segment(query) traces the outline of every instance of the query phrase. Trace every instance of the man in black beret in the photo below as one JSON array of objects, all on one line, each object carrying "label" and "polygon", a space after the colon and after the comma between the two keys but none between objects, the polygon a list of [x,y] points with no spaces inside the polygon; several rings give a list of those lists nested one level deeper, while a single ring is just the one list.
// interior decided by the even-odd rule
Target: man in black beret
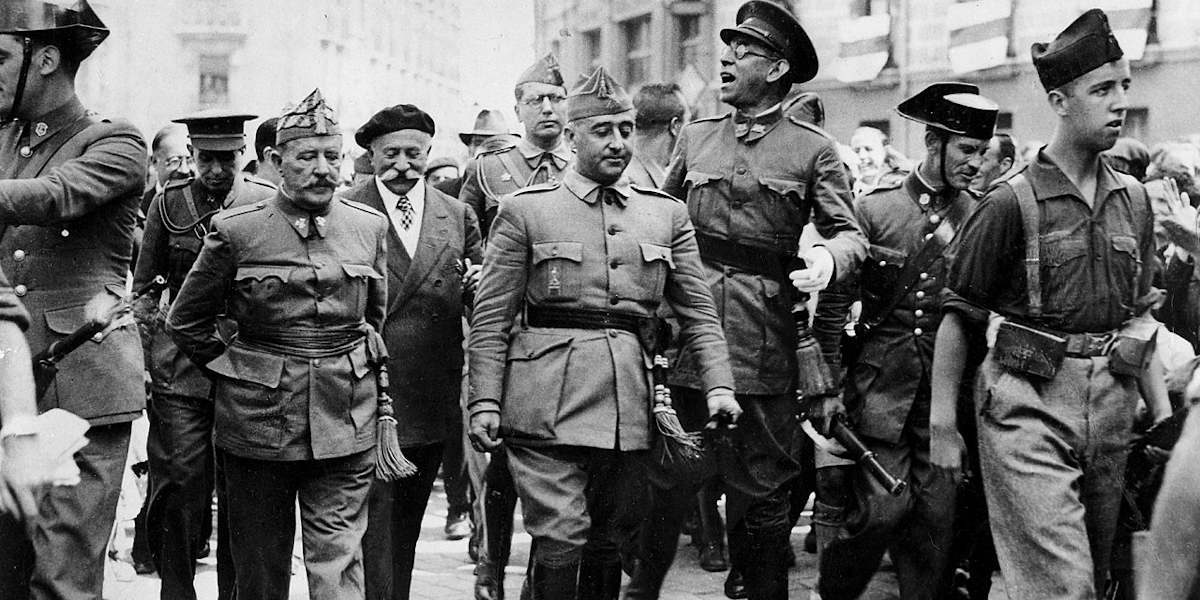
[{"label": "man in black beret", "polygon": [[1034,43],[1031,55],[1058,123],[1050,142],[1018,173],[991,188],[961,231],[945,283],[947,290],[932,368],[931,461],[947,478],[961,475],[963,444],[956,425],[959,388],[970,340],[989,340],[987,355],[978,369],[975,406],[981,469],[998,559],[1010,598],[1095,598],[1105,591],[1138,386],[1157,420],[1170,413],[1160,377],[1145,374],[1143,345],[1127,324],[1150,308],[1156,264],[1152,209],[1140,182],[1109,167],[1100,157],[1119,137],[1129,103],[1130,68],[1102,10],[1086,11],[1048,44]]},{"label": "man in black beret", "polygon": [[367,531],[363,543],[367,599],[408,599],[416,545],[428,500],[447,444],[463,444],[460,402],[463,349],[462,316],[472,301],[481,263],[481,240],[474,212],[465,204],[437,190],[424,178],[435,124],[430,116],[414,105],[402,104],[380,110],[355,133],[355,141],[368,152],[374,175],[343,193],[344,197],[370,206],[389,216],[387,264],[388,303],[383,334],[389,357],[388,368],[400,443],[404,453],[417,467],[416,475],[390,482],[375,479],[371,490]]}]

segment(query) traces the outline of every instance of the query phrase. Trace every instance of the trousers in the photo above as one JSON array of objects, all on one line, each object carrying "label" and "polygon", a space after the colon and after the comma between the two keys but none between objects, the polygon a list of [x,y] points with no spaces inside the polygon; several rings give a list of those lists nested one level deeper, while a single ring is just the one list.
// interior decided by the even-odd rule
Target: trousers
[{"label": "trousers", "polygon": [[366,596],[372,600],[400,600],[409,598],[416,546],[421,530],[421,524],[444,451],[443,443],[403,449],[406,457],[417,466],[417,474],[391,482],[376,479],[372,482],[368,508],[368,525],[363,541],[363,557],[366,580]]}]

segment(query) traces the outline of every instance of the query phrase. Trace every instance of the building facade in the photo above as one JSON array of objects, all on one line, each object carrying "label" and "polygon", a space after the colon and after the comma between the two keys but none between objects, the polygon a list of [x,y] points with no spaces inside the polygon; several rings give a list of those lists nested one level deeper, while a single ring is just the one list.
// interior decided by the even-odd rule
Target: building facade
[{"label": "building facade", "polygon": [[[1200,132],[1200,113],[1187,108],[1197,93],[1193,75],[1200,70],[1200,3],[1190,0],[840,0],[791,0],[790,5],[812,38],[822,62],[817,78],[802,88],[821,94],[827,110],[826,129],[844,142],[860,124],[887,130],[897,148],[910,155],[919,155],[923,130],[896,115],[893,108],[902,98],[935,81],[958,80],[974,82],[1003,108],[999,125],[1022,142],[1048,140],[1055,122],[1029,58],[1031,44],[1049,40],[1084,10],[1097,6],[1106,10],[1133,65],[1134,80],[1125,132],[1150,144]],[[570,78],[603,64],[632,87],[651,81],[677,81],[694,103],[698,116],[729,110],[716,99],[718,59],[724,47],[718,36],[719,29],[732,25],[741,0],[535,0],[536,46],[541,51],[555,51]]]}]

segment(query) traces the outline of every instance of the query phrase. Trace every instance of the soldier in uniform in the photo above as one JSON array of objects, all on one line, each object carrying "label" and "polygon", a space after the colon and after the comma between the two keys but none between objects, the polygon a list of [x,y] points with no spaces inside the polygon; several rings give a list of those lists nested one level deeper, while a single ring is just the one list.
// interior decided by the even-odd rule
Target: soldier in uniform
[{"label": "soldier in uniform", "polygon": [[956,481],[932,470],[929,461],[929,371],[940,314],[940,294],[945,278],[944,252],[976,202],[969,189],[994,130],[998,106],[979,95],[977,86],[958,83],[935,83],[897,107],[899,115],[925,125],[925,160],[902,182],[870,192],[855,199],[855,215],[871,247],[851,293],[863,303],[858,354],[847,367],[845,402],[857,433],[888,471],[910,484],[900,496],[892,496],[863,471],[856,470],[851,483],[856,501],[842,533],[824,548],[820,563],[820,595],[827,600],[859,598],[887,550],[896,567],[902,598],[937,598],[953,532]]},{"label": "soldier in uniform", "polygon": [[502,438],[525,514],[525,524],[534,538],[531,583],[534,598],[575,598],[577,581],[581,597],[616,599],[622,575],[615,551],[630,491],[645,484],[638,467],[653,438],[648,350],[639,333],[661,303],[669,304],[681,325],[681,338],[703,368],[702,388],[710,412],[734,419],[741,412],[733,398],[727,353],[684,206],[662,192],[630,184],[621,177],[630,157],[634,118],[629,97],[600,67],[568,98],[568,136],[579,160],[560,182],[530,187],[503,200],[487,250],[470,339],[470,437],[479,450],[497,451]]},{"label": "soldier in uniform", "polygon": [[988,339],[990,347],[976,377],[975,411],[982,476],[997,554],[1010,598],[1095,598],[1105,592],[1140,376],[1146,401],[1158,419],[1168,416],[1166,396],[1146,393],[1155,387],[1166,390],[1160,375],[1145,375],[1139,343],[1123,325],[1153,302],[1151,282],[1157,270],[1152,209],[1141,183],[1108,167],[1100,155],[1118,139],[1129,102],[1130,68],[1103,12],[1095,8],[1081,15],[1051,42],[1032,45],[1033,62],[1058,122],[1050,143],[1022,170],[992,187],[963,227],[953,251],[932,369],[931,462],[951,477],[961,470],[962,441],[956,428],[958,390],[969,334]]},{"label": "soldier in uniform", "polygon": [[[32,317],[26,338],[35,352],[86,324],[85,304],[97,295],[124,296],[139,202],[145,185],[147,144],[132,124],[92,117],[76,97],[74,79],[80,65],[109,33],[85,0],[72,3],[26,0],[7,0],[0,3],[0,139],[0,268],[11,277],[14,294],[21,298]],[[40,412],[59,406],[90,421],[89,445],[75,455],[83,480],[74,488],[53,488],[42,498],[30,538],[10,520],[0,523],[0,597],[21,599],[32,591],[36,598],[96,598],[102,595],[105,548],[113,523],[130,437],[130,423],[140,415],[145,397],[141,346],[132,319],[122,319],[59,363],[59,374],[39,402]]]},{"label": "soldier in uniform", "polygon": [[[792,14],[772,2],[752,1],[739,8],[736,27],[721,30],[721,38],[728,46],[721,58],[721,100],[735,107],[732,113],[695,121],[683,128],[663,190],[686,200],[717,307],[728,340],[739,403],[746,412],[732,438],[737,454],[724,461],[721,474],[727,486],[727,515],[733,568],[743,571],[750,599],[786,598],[789,534],[788,482],[800,475],[802,442],[796,399],[795,323],[791,311],[798,298],[796,292],[815,293],[835,278],[852,274],[867,250],[853,214],[848,180],[834,141],[817,127],[783,112],[782,102],[792,84],[809,81],[817,72],[818,60],[808,36]],[[698,393],[704,371],[690,352],[684,351],[672,371],[676,405],[701,402]],[[824,239],[803,254],[807,269],[792,270],[802,230],[810,218]],[[840,402],[814,408],[819,428],[824,427],[820,415],[840,409]]]},{"label": "soldier in uniform", "polygon": [[[135,290],[161,275],[168,281],[166,295],[155,291],[140,298],[134,313],[139,322],[152,385],[148,413],[150,427],[147,445],[151,483],[148,504],[148,538],[161,581],[162,598],[194,598],[195,559],[210,538],[212,518],[210,512],[214,481],[213,449],[211,441],[214,411],[210,395],[212,386],[207,376],[181,352],[162,327],[168,305],[176,296],[201,247],[213,216],[222,210],[267,200],[276,194],[274,186],[244,174],[240,167],[246,144],[242,123],[256,117],[219,111],[209,111],[174,121],[186,125],[196,173],[192,179],[168,181],[149,206],[142,250],[134,274]],[[219,570],[225,571],[233,566],[218,555]],[[225,554],[229,544],[218,544],[219,553]]]},{"label": "soldier in uniform", "polygon": [[[386,309],[386,218],[372,208],[334,197],[343,147],[335,115],[316,90],[278,121],[276,152],[270,157],[283,176],[280,188],[273,198],[226,210],[214,217],[200,253],[171,307],[166,329],[184,354],[216,379],[214,439],[225,480],[238,598],[287,598],[291,569],[290,559],[296,522],[294,508],[298,498],[309,591],[313,599],[364,598],[361,541],[367,524],[367,498],[375,468],[377,382],[371,367],[384,357],[380,335]],[[225,314],[237,324],[237,335],[228,344],[218,334],[218,318]]]},{"label": "soldier in uniform", "polygon": [[553,55],[547,55],[535,63],[519,76],[514,91],[516,99],[515,111],[524,128],[525,135],[515,143],[493,151],[483,152],[476,157],[474,167],[465,173],[459,198],[475,210],[479,220],[483,237],[487,239],[490,224],[495,215],[500,198],[526,186],[547,182],[556,183],[572,158],[563,138],[565,88],[557,60]]}]

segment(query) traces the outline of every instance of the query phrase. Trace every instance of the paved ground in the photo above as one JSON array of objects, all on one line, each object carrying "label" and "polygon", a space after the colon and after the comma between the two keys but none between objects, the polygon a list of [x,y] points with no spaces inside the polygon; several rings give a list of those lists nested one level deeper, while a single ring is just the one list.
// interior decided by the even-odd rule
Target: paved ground
[{"label": "paved ground", "polygon": [[[471,600],[473,587],[472,565],[467,555],[467,541],[446,541],[442,533],[446,511],[445,495],[439,481],[425,519],[415,567],[412,595],[413,600]],[[726,573],[707,573],[696,565],[696,552],[690,547],[681,547],[678,560],[667,580],[662,600],[724,599],[722,589]],[[109,560],[104,597],[109,600],[149,600],[158,598],[159,582],[156,576],[137,576],[127,562]],[[792,540],[797,552],[798,562],[791,574],[791,599],[807,600],[815,577],[815,558],[801,550],[807,525],[793,530]],[[530,537],[522,531],[514,539],[512,557],[506,580],[507,597],[518,599],[530,545]],[[200,600],[211,600],[216,598],[215,557],[202,560],[196,580],[196,587]],[[888,571],[878,575],[865,598],[869,600],[894,599],[894,578]],[[308,598],[302,563],[294,558],[290,599],[297,600]],[[807,514],[800,522],[808,523]]]}]

